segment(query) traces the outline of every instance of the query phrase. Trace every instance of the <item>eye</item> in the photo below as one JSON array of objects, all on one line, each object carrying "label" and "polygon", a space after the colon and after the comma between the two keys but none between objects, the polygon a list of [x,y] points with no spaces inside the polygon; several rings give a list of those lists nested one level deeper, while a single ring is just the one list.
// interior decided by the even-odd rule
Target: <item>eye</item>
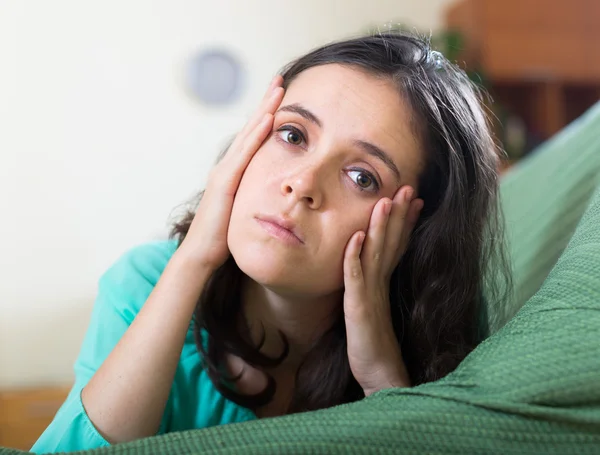
[{"label": "eye", "polygon": [[293,127],[288,125],[280,128],[281,129],[277,130],[279,140],[282,140],[287,143],[294,146],[300,146],[305,140],[304,136],[301,131]]},{"label": "eye", "polygon": [[362,169],[352,169],[347,173],[350,178],[354,181],[359,190],[364,191],[370,191],[376,193],[379,191],[380,186],[377,180],[371,173],[366,171]]}]

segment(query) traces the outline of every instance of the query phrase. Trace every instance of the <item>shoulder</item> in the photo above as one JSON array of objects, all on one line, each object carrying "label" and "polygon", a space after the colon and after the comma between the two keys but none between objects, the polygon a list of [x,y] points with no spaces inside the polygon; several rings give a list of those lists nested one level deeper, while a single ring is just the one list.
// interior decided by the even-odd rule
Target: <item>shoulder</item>
[{"label": "shoulder", "polygon": [[177,244],[175,240],[164,240],[145,243],[134,247],[122,254],[101,277],[101,281],[107,279],[121,281],[125,282],[134,275],[142,277],[148,281],[155,283],[158,279],[177,248]]},{"label": "shoulder", "polygon": [[172,256],[177,248],[177,240],[162,240],[145,243],[135,246],[123,253],[104,273],[100,278],[98,287],[100,296],[110,300],[113,305],[124,305],[130,307],[135,313],[139,310],[155,286]]}]

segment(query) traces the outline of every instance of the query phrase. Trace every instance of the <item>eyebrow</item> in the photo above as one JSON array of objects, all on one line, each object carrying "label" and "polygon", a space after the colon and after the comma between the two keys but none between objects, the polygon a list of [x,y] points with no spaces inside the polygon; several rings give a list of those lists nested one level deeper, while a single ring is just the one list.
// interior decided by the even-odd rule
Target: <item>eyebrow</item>
[{"label": "eyebrow", "polygon": [[[388,153],[387,153],[379,147],[369,142],[361,140],[354,140],[353,144],[361,149],[368,154],[377,158],[390,168],[399,182],[400,179],[400,172]],[[321,128],[322,128],[322,123],[320,119],[310,111],[297,103],[292,104],[281,107],[277,112],[288,112],[297,114]]]}]

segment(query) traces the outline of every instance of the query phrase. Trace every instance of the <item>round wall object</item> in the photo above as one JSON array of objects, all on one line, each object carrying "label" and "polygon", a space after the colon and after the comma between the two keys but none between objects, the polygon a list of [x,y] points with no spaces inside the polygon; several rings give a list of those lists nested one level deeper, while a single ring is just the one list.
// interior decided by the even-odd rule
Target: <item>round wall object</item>
[{"label": "round wall object", "polygon": [[202,102],[211,105],[226,105],[235,102],[241,95],[243,79],[243,72],[241,64],[230,52],[223,49],[208,49],[200,52],[189,61],[187,71],[187,84],[192,93]]}]

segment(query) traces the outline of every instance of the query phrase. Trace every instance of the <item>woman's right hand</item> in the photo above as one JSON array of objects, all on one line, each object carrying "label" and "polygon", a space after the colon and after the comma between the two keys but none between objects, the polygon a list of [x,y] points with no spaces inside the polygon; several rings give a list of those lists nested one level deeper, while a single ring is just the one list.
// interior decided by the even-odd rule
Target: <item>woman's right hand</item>
[{"label": "woman's right hand", "polygon": [[283,98],[284,90],[281,86],[283,81],[282,77],[278,75],[272,81],[258,109],[242,130],[236,137],[224,156],[210,172],[207,185],[196,213],[186,236],[179,250],[184,252],[187,257],[191,257],[208,270],[214,271],[226,261],[230,253],[227,243],[227,235],[234,198],[245,169],[270,132],[273,124],[273,117]]}]

